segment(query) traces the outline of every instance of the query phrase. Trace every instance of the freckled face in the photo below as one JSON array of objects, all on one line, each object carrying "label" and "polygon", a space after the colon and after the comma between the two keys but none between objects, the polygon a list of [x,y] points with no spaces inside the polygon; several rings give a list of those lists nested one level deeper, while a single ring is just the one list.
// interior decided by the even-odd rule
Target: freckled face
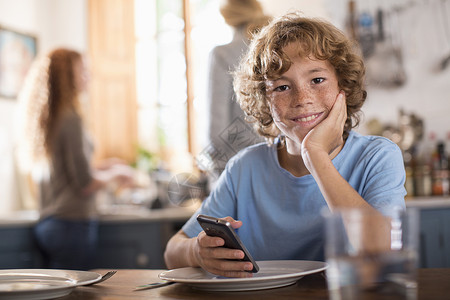
[{"label": "freckled face", "polygon": [[288,71],[283,74],[279,79],[266,81],[266,93],[269,99],[269,104],[275,124],[288,139],[301,142],[308,132],[325,119],[328,115],[334,103],[339,92],[338,80],[333,66],[328,61],[318,60],[313,57],[301,57],[299,54],[299,44],[293,43],[285,47],[284,51],[288,56],[292,63]]}]

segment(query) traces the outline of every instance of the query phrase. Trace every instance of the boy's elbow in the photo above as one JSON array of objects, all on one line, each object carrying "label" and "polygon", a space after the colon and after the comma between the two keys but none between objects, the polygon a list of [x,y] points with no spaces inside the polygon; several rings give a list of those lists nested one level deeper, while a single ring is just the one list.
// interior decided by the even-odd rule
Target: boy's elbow
[{"label": "boy's elbow", "polygon": [[173,248],[172,243],[175,236],[173,236],[168,242],[166,246],[166,248],[164,252],[164,258],[165,264],[168,269],[172,269],[174,268],[173,259],[172,260],[173,254],[172,256]]},{"label": "boy's elbow", "polygon": [[183,258],[186,254],[185,244],[188,237],[181,231],[177,232],[168,242],[165,249],[164,254],[164,260],[167,268],[170,269],[187,266]]},{"label": "boy's elbow", "polygon": [[169,241],[164,252],[164,261],[167,268],[168,269],[172,269],[175,267],[173,267],[171,251],[170,245],[170,241]]}]

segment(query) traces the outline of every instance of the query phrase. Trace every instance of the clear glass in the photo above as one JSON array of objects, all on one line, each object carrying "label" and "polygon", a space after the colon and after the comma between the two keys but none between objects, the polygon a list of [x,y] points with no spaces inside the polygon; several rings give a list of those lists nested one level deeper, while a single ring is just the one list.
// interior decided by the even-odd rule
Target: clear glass
[{"label": "clear glass", "polygon": [[393,209],[388,213],[384,215],[373,209],[369,210],[365,209],[350,208],[337,211],[333,213],[327,213],[325,217],[325,254],[329,267],[326,272],[328,285],[332,299],[361,299],[361,292],[401,292],[405,295],[415,295],[417,288],[416,274],[418,257],[419,235],[419,217],[418,212],[415,208],[401,209]]}]

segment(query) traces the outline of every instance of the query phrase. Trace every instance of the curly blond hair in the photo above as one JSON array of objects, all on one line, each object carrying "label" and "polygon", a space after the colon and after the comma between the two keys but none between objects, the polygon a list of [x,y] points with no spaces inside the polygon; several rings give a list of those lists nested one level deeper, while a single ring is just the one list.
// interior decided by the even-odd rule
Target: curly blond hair
[{"label": "curly blond hair", "polygon": [[270,111],[266,94],[266,80],[273,80],[278,78],[289,69],[291,62],[284,51],[285,47],[291,43],[299,43],[303,51],[302,55],[306,56],[310,55],[321,60],[328,60],[335,69],[340,89],[345,91],[347,108],[347,118],[344,128],[343,136],[345,140],[350,130],[358,125],[360,109],[365,101],[367,94],[363,86],[364,82],[365,68],[362,58],[354,42],[347,38],[344,33],[328,22],[317,19],[303,17],[298,13],[291,13],[274,20],[260,31],[253,39],[247,53],[242,59],[237,69],[234,73],[234,89],[239,103],[246,115],[249,122],[253,122],[257,132],[264,137],[269,143],[273,143],[275,138],[281,134],[275,124]]},{"label": "curly blond hair", "polygon": [[50,156],[53,138],[63,114],[70,110],[78,112],[79,108],[78,92],[75,80],[74,67],[83,57],[78,51],[60,48],[36,59],[33,63],[28,73],[18,99],[19,103],[19,109],[21,114],[20,127],[21,144],[20,148],[22,152],[20,156],[21,162],[26,162],[30,165],[36,162],[48,160]]}]

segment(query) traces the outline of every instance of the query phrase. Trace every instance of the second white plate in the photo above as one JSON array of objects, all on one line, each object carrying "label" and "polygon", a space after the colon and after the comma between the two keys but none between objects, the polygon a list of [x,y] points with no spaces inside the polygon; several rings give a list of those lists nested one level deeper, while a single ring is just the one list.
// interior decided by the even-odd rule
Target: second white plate
[{"label": "second white plate", "polygon": [[291,285],[304,276],[310,274],[319,272],[325,270],[328,266],[325,262],[315,261],[293,260],[276,260],[272,261],[256,261],[260,268],[260,272],[253,274],[252,278],[228,278],[215,275],[208,272],[200,268],[191,268],[193,267],[182,268],[165,271],[159,274],[159,277],[164,280],[187,284],[197,289],[212,291],[242,291],[266,289],[281,287]]},{"label": "second white plate", "polygon": [[66,270],[48,269],[8,269],[0,271],[0,299],[6,299],[10,300],[15,299],[27,300],[38,299],[49,299],[63,296],[68,294],[77,286],[94,283],[101,279],[101,275],[94,272]]}]

